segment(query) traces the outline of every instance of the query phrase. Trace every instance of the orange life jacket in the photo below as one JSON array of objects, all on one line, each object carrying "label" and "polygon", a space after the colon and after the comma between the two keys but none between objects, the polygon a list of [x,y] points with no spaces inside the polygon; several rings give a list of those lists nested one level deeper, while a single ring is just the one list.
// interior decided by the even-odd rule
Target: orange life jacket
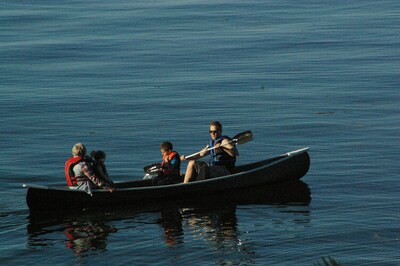
[{"label": "orange life jacket", "polygon": [[[162,171],[162,175],[165,176],[179,176],[180,174],[180,159],[178,153],[174,151],[170,151],[172,152],[166,153],[163,156],[163,160],[161,164]],[[177,161],[178,159],[177,165],[175,165],[174,167],[170,167],[166,164],[171,161],[176,156],[177,156]]]},{"label": "orange life jacket", "polygon": [[68,186],[77,186],[77,182],[78,182],[73,171],[73,167],[81,161],[84,159],[80,156],[76,157],[71,157],[66,161],[65,166],[65,173],[66,179]]}]

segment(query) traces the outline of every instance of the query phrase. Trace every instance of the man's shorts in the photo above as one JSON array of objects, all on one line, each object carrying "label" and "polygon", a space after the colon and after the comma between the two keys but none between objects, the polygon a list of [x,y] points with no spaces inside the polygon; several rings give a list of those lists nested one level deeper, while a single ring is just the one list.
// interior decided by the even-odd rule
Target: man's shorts
[{"label": "man's shorts", "polygon": [[213,166],[209,166],[206,162],[202,161],[196,161],[194,166],[196,175],[195,173],[193,180],[203,180],[222,176],[231,174],[230,173],[229,171],[226,167],[222,165]]}]

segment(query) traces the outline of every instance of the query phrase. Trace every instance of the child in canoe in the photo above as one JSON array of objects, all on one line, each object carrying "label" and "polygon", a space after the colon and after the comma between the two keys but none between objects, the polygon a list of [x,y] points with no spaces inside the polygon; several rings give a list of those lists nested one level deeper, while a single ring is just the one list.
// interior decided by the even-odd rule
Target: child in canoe
[{"label": "child in canoe", "polygon": [[107,171],[106,166],[104,163],[106,158],[106,154],[103,150],[99,150],[97,151],[93,151],[91,152],[91,156],[93,160],[93,165],[92,167],[95,174],[95,175],[107,184],[111,186],[115,186],[113,182],[110,178]]},{"label": "child in canoe", "polygon": [[181,182],[181,177],[180,170],[181,160],[179,154],[175,151],[173,151],[173,146],[171,142],[166,141],[160,145],[160,149],[162,156],[161,168],[160,169],[157,177],[153,179],[153,184],[158,185],[164,185],[177,183]]}]

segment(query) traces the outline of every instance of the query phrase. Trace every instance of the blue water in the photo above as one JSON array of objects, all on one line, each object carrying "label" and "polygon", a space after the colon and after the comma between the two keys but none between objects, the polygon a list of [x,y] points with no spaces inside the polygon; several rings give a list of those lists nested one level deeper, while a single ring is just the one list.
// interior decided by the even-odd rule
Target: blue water
[{"label": "blue water", "polygon": [[[317,265],[330,258],[344,265],[400,265],[399,163],[400,131],[400,3],[396,1],[190,1],[52,1],[4,1],[0,2],[0,169],[0,265],[66,264],[71,265],[91,264],[140,265]],[[90,214],[64,219],[47,218],[34,222],[30,218],[22,183],[49,184],[64,182],[63,166],[75,142],[84,142],[89,149],[104,149],[107,153],[107,167],[114,180],[141,179],[143,166],[160,160],[159,143],[170,140],[181,154],[190,154],[205,146],[208,138],[208,123],[213,120],[222,121],[225,134],[232,135],[250,128],[255,140],[240,146],[239,164],[266,158],[306,146],[310,147],[311,169],[303,179],[311,191],[312,201],[307,205],[248,205],[200,210],[177,209],[158,211]]]}]

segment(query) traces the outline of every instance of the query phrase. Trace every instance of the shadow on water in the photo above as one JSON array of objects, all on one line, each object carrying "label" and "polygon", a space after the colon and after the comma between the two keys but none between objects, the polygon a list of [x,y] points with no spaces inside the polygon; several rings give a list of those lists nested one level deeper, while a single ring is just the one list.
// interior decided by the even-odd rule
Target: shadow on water
[{"label": "shadow on water", "polygon": [[[80,257],[85,256],[90,252],[97,252],[107,249],[107,238],[121,229],[121,221],[128,221],[134,218],[145,214],[146,224],[156,224],[162,228],[162,238],[167,246],[181,245],[184,241],[183,235],[188,234],[187,230],[196,238],[206,241],[208,245],[212,245],[219,249],[234,249],[246,253],[250,252],[243,244],[238,236],[237,229],[238,223],[236,213],[237,206],[256,204],[267,205],[271,204],[288,205],[308,205],[311,200],[310,191],[307,185],[300,181],[274,184],[267,187],[252,188],[250,192],[246,190],[238,192],[233,202],[228,195],[211,196],[201,204],[193,204],[189,202],[167,202],[158,206],[144,204],[140,207],[106,212],[99,212],[91,211],[67,214],[61,213],[31,213],[29,217],[27,245],[32,249],[55,245],[54,239],[65,242],[66,249],[73,250],[73,254]],[[153,217],[157,215],[158,219],[149,218],[146,213]]]}]

